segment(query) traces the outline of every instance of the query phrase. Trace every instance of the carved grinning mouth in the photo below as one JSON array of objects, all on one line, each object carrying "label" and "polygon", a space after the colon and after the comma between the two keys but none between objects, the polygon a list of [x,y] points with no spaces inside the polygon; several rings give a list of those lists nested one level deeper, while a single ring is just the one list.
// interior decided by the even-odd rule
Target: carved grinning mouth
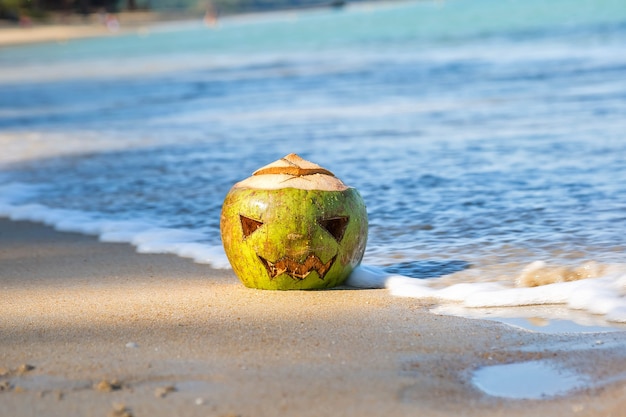
[{"label": "carved grinning mouth", "polygon": [[310,254],[303,263],[300,263],[287,257],[284,257],[277,261],[272,262],[260,256],[258,256],[270,275],[270,279],[272,279],[279,275],[286,273],[296,280],[303,280],[313,271],[317,271],[320,279],[324,279],[324,277],[332,265],[336,258],[336,255],[331,258],[327,263],[323,263],[316,255]]}]

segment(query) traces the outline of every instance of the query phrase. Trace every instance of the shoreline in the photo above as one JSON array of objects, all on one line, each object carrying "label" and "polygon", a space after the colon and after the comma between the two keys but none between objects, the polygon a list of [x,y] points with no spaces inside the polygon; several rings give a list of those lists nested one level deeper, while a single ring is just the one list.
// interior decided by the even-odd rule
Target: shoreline
[{"label": "shoreline", "polygon": [[0,28],[0,48],[4,48],[28,45],[44,43],[64,43],[71,40],[105,36],[110,35],[106,28],[92,25],[47,25],[43,26],[37,26],[26,28]]},{"label": "shoreline", "polygon": [[[289,16],[295,13],[325,10],[333,10],[332,1],[327,4],[301,7],[252,11],[231,12],[220,15],[219,19],[205,16],[199,10],[196,14],[191,11],[183,12],[171,11],[167,12],[147,11],[126,11],[113,14],[120,25],[111,29],[104,24],[104,16],[93,13],[84,18],[75,14],[68,16],[56,14],[46,23],[35,23],[27,27],[22,27],[17,24],[0,23],[0,49],[5,48],[37,44],[54,43],[65,43],[69,41],[98,37],[110,37],[136,33],[143,36],[151,31],[174,24],[187,24],[191,23],[204,24],[209,29],[219,28],[219,21],[239,21],[244,22],[260,16]],[[372,0],[345,5],[353,9],[370,9],[376,7],[391,7],[401,4],[405,4],[407,0],[378,1]]]},{"label": "shoreline", "polygon": [[19,25],[0,24],[0,49],[5,48],[36,44],[55,43],[64,43],[75,40],[99,37],[112,37],[136,33],[143,36],[155,30],[173,25],[198,24],[203,24],[209,29],[219,28],[219,21],[245,21],[260,16],[279,16],[299,12],[315,10],[324,10],[325,6],[316,8],[288,9],[280,9],[263,11],[232,13],[222,15],[219,19],[209,17],[207,21],[201,13],[183,12],[129,11],[111,14],[114,18],[113,25],[108,26],[105,15],[92,14],[84,18],[77,15],[66,17],[58,15],[43,23],[35,23],[30,26],[23,27]]},{"label": "shoreline", "polygon": [[136,32],[141,33],[157,27],[173,23],[181,23],[197,21],[201,23],[202,19],[191,14],[163,14],[155,12],[122,12],[114,15],[118,25],[106,26],[105,17],[94,13],[85,18],[75,15],[65,18],[58,16],[51,18],[49,22],[32,24],[32,26],[23,27],[9,24],[0,25],[0,48],[5,48],[35,44],[52,43],[65,43],[72,40],[84,39],[96,37],[118,36]]},{"label": "shoreline", "polygon": [[[245,289],[230,270],[217,270],[171,255],[137,255],[129,244],[100,243],[94,237],[59,232],[38,224],[0,219],[0,335],[0,398],[0,414],[20,416],[106,415],[125,410],[135,416],[212,415],[272,416],[276,415],[315,416],[330,414],[368,416],[393,415],[430,415],[511,416],[556,415],[601,416],[618,413],[626,407],[625,356],[626,333],[555,335],[528,332],[497,323],[430,314],[426,302],[393,297],[385,290],[361,290],[342,288],[336,290],[280,292]],[[580,372],[594,383],[569,395],[536,400],[508,400],[484,394],[471,383],[471,374],[477,367],[542,359]]]}]

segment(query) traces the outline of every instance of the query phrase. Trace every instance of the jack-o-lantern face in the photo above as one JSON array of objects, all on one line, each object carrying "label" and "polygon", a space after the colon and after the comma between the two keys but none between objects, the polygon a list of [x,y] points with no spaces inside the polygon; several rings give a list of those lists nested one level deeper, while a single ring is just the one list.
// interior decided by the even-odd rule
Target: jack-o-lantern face
[{"label": "jack-o-lantern face", "polygon": [[[266,269],[271,279],[284,273],[297,280],[305,279],[314,270],[322,281],[336,259],[336,255],[332,257],[329,261],[324,263],[315,253],[310,253],[302,262],[287,255],[273,262],[256,253]],[[348,215],[335,218],[318,220],[319,225],[334,237],[339,245],[349,221]],[[264,224],[262,222],[240,215],[244,240]],[[290,239],[293,235],[286,237]]]},{"label": "jack-o-lantern face", "polygon": [[[328,172],[297,175],[298,171],[287,174],[273,172],[265,174],[262,168],[255,175],[272,177],[262,179],[268,189],[256,188],[259,183],[257,179],[243,181],[235,185],[226,197],[222,211],[221,222],[222,241],[227,255],[235,272],[247,287],[269,289],[311,289],[333,287],[344,281],[363,256],[367,234],[367,217],[363,201],[355,189],[347,187]],[[288,155],[284,160],[301,164],[309,163],[294,155]],[[287,187],[287,185],[301,186],[301,181],[314,182],[305,186],[310,188],[314,186],[323,189],[307,189]],[[285,184],[283,188],[274,188],[272,184]],[[318,176],[332,177],[331,186],[327,183],[329,179]],[[289,177],[285,183],[285,174]]]}]

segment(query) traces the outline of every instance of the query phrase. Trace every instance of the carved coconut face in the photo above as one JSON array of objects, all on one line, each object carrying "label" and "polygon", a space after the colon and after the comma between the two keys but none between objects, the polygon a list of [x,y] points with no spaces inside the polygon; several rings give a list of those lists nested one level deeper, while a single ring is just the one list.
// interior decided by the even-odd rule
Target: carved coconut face
[{"label": "carved coconut face", "polygon": [[[367,234],[367,215],[362,199],[355,189],[347,187],[333,176],[331,186],[324,182],[329,179],[314,176],[329,176],[327,171],[298,175],[298,170],[288,174],[264,171],[267,167],[256,172],[257,176],[272,176],[265,185],[267,189],[257,188],[259,180],[252,177],[234,186],[226,197],[222,211],[221,224],[222,239],[226,253],[235,272],[244,284],[249,287],[267,289],[311,289],[332,287],[344,281],[363,256]],[[309,189],[286,187],[281,185],[296,185],[307,180]],[[309,163],[296,156],[289,155],[283,160]],[[285,182],[284,174],[290,177]]]}]

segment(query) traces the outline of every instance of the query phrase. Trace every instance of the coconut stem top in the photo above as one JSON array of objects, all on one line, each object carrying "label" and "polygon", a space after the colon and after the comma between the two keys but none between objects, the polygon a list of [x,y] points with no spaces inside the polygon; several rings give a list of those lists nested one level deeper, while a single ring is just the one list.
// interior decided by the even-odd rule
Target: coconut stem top
[{"label": "coconut stem top", "polygon": [[254,172],[253,175],[281,174],[285,174],[299,177],[302,176],[317,174],[323,174],[335,177],[333,173],[318,165],[312,162],[305,160],[295,153],[291,153],[282,158],[263,167]]},{"label": "coconut stem top", "polygon": [[234,185],[234,187],[240,188],[271,189],[292,188],[310,190],[343,191],[349,188],[340,179],[336,178],[332,172],[312,162],[305,160],[295,153],[291,153],[282,158],[263,167],[255,171],[252,176]]}]

